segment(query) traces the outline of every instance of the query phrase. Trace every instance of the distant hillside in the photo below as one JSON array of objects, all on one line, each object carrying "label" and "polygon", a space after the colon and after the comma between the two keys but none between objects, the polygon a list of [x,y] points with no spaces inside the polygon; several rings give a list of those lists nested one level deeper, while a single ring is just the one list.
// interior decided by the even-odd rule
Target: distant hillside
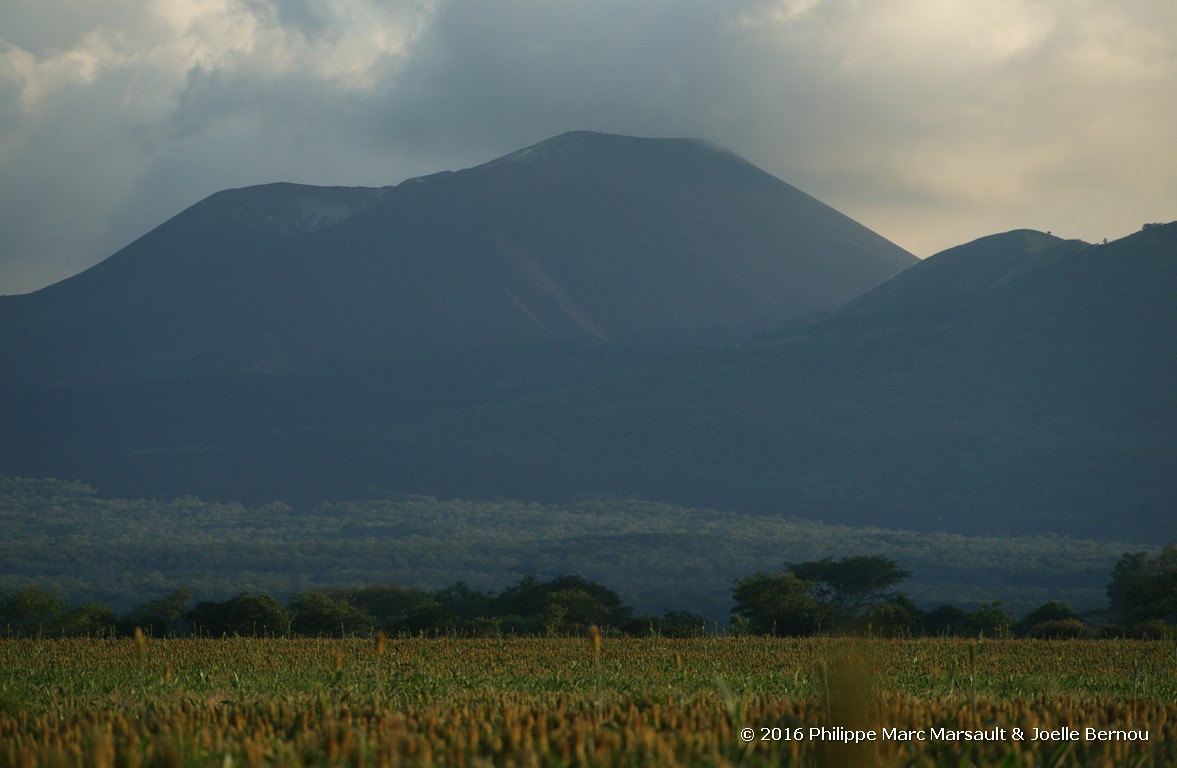
[{"label": "distant hillside", "polygon": [[976,533],[1046,532],[1165,541],[1177,537],[1171,502],[1177,492],[1177,306],[1177,227],[1174,222],[1098,247],[1024,230],[986,238],[933,256],[856,300],[828,319],[795,326],[740,345],[700,351],[577,389],[498,406],[474,420],[457,419],[423,428],[420,439],[465,441],[537,475],[565,478],[569,489],[603,490],[708,506],[722,506],[836,522]]},{"label": "distant hillside", "polygon": [[223,192],[195,206],[91,270],[33,294],[0,300],[0,474],[81,479],[118,496],[303,503],[401,493],[556,502],[599,494],[853,525],[992,535],[1052,534],[1158,544],[1177,539],[1177,397],[1177,224],[1157,225],[1110,244],[1091,245],[1024,229],[981,239],[919,261],[848,219],[727,152],[703,143],[572,133],[474,168],[371,191],[278,185]]},{"label": "distant hillside", "polygon": [[0,381],[84,386],[89,382],[309,371],[340,364],[357,365],[511,350],[684,345],[736,339],[812,309],[831,310],[915,262],[913,256],[830,208],[726,151],[694,140],[657,140],[580,132],[565,134],[475,168],[420,178],[382,189],[324,188],[279,184],[220,192],[185,211],[90,270],[33,294],[0,298]]},{"label": "distant hillside", "polygon": [[573,572],[613,588],[642,612],[687,609],[729,626],[732,580],[760,570],[779,572],[784,562],[857,555],[887,555],[912,573],[898,588],[926,608],[944,602],[972,607],[981,601],[1004,600],[1005,607],[1023,614],[1049,600],[1066,600],[1078,610],[1106,606],[1106,583],[1119,556],[1142,548],[1134,541],[1093,541],[1051,536],[1004,538],[919,533],[878,527],[850,528],[777,517],[681,507],[626,499],[589,499],[545,505],[500,500],[480,502],[414,496],[293,506],[276,502],[257,507],[209,502],[190,497],[163,500],[105,499],[81,484],[0,477],[0,518],[7,536],[0,538],[0,593],[36,585],[59,590],[74,602],[96,598],[124,610],[182,587],[193,589],[195,599],[224,599],[245,589],[287,597],[308,589],[388,583],[436,590],[462,579],[475,589],[497,589],[530,574],[546,579]]}]

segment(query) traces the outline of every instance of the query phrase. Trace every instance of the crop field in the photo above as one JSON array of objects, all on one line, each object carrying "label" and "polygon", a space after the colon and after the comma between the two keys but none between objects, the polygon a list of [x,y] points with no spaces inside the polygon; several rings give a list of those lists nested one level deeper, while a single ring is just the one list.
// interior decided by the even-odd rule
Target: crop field
[{"label": "crop field", "polygon": [[385,638],[363,639],[0,639],[0,766],[299,766],[303,765],[526,766],[846,765],[1177,766],[1177,649],[1172,642],[917,639],[891,640],[725,638],[673,639]]}]

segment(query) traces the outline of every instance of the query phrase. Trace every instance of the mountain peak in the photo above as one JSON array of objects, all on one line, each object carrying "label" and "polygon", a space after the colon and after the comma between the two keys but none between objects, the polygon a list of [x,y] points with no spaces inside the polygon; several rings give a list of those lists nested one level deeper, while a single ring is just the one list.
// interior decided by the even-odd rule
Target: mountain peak
[{"label": "mountain peak", "polygon": [[845,309],[844,315],[874,315],[878,312],[929,305],[938,305],[946,296],[968,294],[1005,284],[1023,274],[1058,261],[1090,246],[1081,240],[1067,240],[1048,233],[1030,229],[1018,229],[979,238],[968,243],[945,250],[931,256],[853,300]]},{"label": "mountain peak", "polygon": [[976,258],[982,255],[1000,253],[1007,254],[1011,252],[1023,255],[1046,249],[1065,241],[1051,233],[1027,228],[1022,228],[981,237],[964,244],[950,248],[936,254],[931,258],[944,257],[955,257]]},{"label": "mountain peak", "polygon": [[[648,348],[735,340],[811,310],[830,310],[916,261],[912,255],[822,203],[725,151],[695,139],[648,139],[575,130],[482,165],[379,189],[270,184],[221,192],[194,206],[90,270],[30,297],[21,312],[28,325],[0,327],[0,352],[33,349],[24,372],[54,371],[66,378],[215,375],[270,369],[279,358],[289,371],[335,364],[552,346],[612,344]],[[0,302],[0,316],[16,314],[15,304]],[[85,341],[72,329],[86,327]]]},{"label": "mountain peak", "polygon": [[506,164],[532,165],[537,164],[561,164],[587,162],[613,163],[618,161],[647,162],[660,158],[664,159],[694,157],[696,161],[701,157],[710,156],[736,162],[748,167],[755,167],[729,150],[701,139],[691,138],[649,138],[582,130],[576,130],[563,133],[529,146],[486,164],[484,167]]}]

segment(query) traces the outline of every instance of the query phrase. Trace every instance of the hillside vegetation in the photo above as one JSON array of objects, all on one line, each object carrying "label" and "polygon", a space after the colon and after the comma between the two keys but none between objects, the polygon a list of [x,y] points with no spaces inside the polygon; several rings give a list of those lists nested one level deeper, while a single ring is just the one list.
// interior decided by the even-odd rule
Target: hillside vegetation
[{"label": "hillside vegetation", "polygon": [[607,586],[642,614],[685,609],[726,627],[731,611],[733,581],[754,571],[779,571],[784,563],[863,554],[887,556],[912,573],[898,588],[926,608],[939,603],[968,606],[998,599],[1020,614],[1048,601],[1064,601],[1081,610],[1106,606],[1106,587],[1114,564],[1125,552],[1143,549],[1137,542],[1085,540],[1058,536],[986,537],[871,527],[853,528],[781,516],[761,516],[624,499],[589,499],[561,504],[443,500],[427,497],[396,497],[296,506],[278,502],[257,506],[204,501],[194,497],[162,500],[104,498],[88,485],[60,481],[0,478],[0,525],[8,534],[0,541],[0,592],[35,586],[56,590],[71,600],[98,600],[121,609],[188,587],[197,599],[220,599],[244,590],[287,597],[306,590],[387,584],[436,590],[462,580],[475,589],[497,589],[531,574],[545,579],[572,572]]}]

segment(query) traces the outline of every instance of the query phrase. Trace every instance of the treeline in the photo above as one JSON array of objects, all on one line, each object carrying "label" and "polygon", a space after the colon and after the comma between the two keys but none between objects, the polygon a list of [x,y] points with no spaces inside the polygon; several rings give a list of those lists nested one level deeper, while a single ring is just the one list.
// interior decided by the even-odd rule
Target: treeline
[{"label": "treeline", "polygon": [[[191,590],[183,589],[136,606],[121,616],[104,604],[93,601],[70,607],[58,593],[37,586],[0,594],[0,624],[8,636],[112,636],[141,630],[153,636],[277,636],[346,637],[383,632],[396,635],[446,634],[475,636],[580,634],[592,625],[616,635],[700,636],[709,632],[706,618],[689,611],[668,611],[660,616],[638,615],[614,590],[575,574],[545,580],[529,575],[499,592],[474,590],[461,580],[435,592],[389,585],[298,592],[285,605],[264,593],[242,592],[223,601],[201,600],[193,604]],[[1107,588],[1109,604],[1097,623],[1088,621],[1064,602],[1048,601],[1019,619],[996,600],[969,611],[946,603],[927,611],[893,588],[909,575],[888,557],[864,556],[787,563],[780,573],[759,572],[734,580],[732,621],[724,633],[790,636],[845,634],[900,637],[921,636],[960,636],[1074,638],[1087,636],[1172,637],[1177,623],[1177,544],[1169,544],[1155,557],[1145,552],[1126,553],[1116,565]]]},{"label": "treeline", "polygon": [[289,506],[280,502],[256,506],[196,499],[109,499],[84,484],[52,479],[0,478],[0,592],[35,584],[60,591],[70,602],[98,599],[122,611],[179,587],[190,587],[195,595],[223,597],[245,590],[283,596],[346,585],[387,583],[435,590],[459,580],[481,589],[500,589],[526,573],[548,578],[571,572],[610,585],[641,613],[655,614],[684,605],[711,621],[727,625],[733,580],[757,570],[779,569],[782,560],[805,561],[832,555],[884,555],[912,572],[901,588],[919,605],[951,604],[972,606],[997,598],[1021,614],[1048,600],[1065,600],[1083,609],[1104,604],[1107,575],[1123,552],[1146,548],[1138,541],[1089,541],[1053,536],[1002,538],[837,526],[785,517],[688,508],[633,499],[585,498],[548,505],[509,500],[478,501],[396,496]]},{"label": "treeline", "polygon": [[954,635],[999,637],[1074,638],[1089,636],[1124,636],[1151,639],[1172,638],[1177,620],[1177,544],[1169,544],[1155,558],[1146,552],[1126,553],[1115,566],[1107,589],[1108,609],[1095,613],[1100,621],[1090,622],[1064,602],[1049,600],[1020,618],[1005,609],[1000,601],[985,602],[972,612],[946,603],[925,611],[904,594],[890,590],[910,575],[890,559],[876,555],[787,563],[781,573],[758,572],[736,580],[732,594],[736,602],[732,622],[737,631],[784,636],[810,635],[823,633],[880,635],[893,637]]},{"label": "treeline", "polygon": [[447,634],[474,636],[580,634],[595,625],[615,634],[685,636],[704,634],[706,618],[687,612],[668,611],[661,616],[636,616],[615,591],[578,575],[564,575],[546,581],[530,575],[499,592],[473,590],[460,581],[434,592],[385,584],[359,588],[318,590],[298,593],[284,604],[265,593],[242,592],[223,601],[203,600],[193,603],[191,590],[181,588],[163,597],[136,606],[121,616],[102,603],[89,602],[70,608],[59,594],[37,586],[0,595],[0,622],[9,636],[78,636],[131,635],[137,628],[153,636],[278,636],[341,637],[369,635],[379,631],[395,636]]}]

